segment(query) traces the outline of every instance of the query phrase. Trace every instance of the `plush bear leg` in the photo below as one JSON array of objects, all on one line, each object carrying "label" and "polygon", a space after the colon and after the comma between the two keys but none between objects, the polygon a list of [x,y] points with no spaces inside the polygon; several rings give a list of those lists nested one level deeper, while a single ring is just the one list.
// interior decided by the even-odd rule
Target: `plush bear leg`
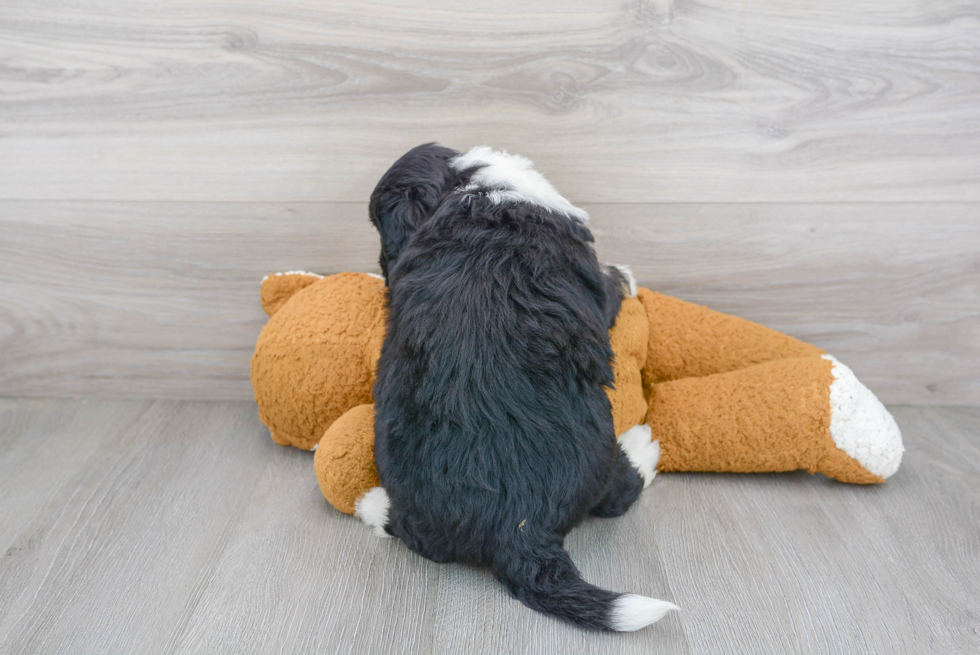
[{"label": "plush bear leg", "polygon": [[879,483],[897,470],[903,450],[900,432],[891,415],[849,369],[821,349],[761,325],[641,288],[637,293],[648,318],[648,348],[642,370],[644,390],[649,402],[647,420],[662,445],[661,470],[757,472],[803,469],[824,474],[844,482]]},{"label": "plush bear leg", "polygon": [[644,386],[649,390],[650,385],[667,381],[691,377],[699,377],[741,369],[755,364],[789,358],[818,357],[825,353],[822,349],[756,323],[734,316],[711,310],[705,307],[640,288],[637,297],[643,305],[648,319],[648,346],[642,372]]},{"label": "plush bear leg", "polygon": [[890,414],[847,368],[829,356],[776,360],[735,371],[696,378],[687,378],[652,385],[648,420],[654,439],[659,439],[661,449],[660,470],[668,471],[758,472],[804,470],[821,473],[845,483],[880,483],[898,469],[903,450],[900,433]]}]

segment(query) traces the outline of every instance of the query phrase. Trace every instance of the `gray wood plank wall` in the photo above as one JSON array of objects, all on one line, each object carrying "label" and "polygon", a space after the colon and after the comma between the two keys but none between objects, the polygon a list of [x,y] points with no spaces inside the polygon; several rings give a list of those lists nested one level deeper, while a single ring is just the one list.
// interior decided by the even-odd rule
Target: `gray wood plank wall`
[{"label": "gray wood plank wall", "polygon": [[249,398],[248,357],[263,320],[256,289],[263,274],[280,270],[373,270],[377,240],[366,220],[366,198],[379,175],[405,148],[432,139],[462,149],[482,142],[525,154],[567,195],[592,213],[601,258],[633,265],[643,284],[753,319],[825,347],[846,362],[887,402],[980,404],[980,5],[971,0],[703,2],[559,0],[533,3],[494,0],[467,9],[428,0],[374,3],[301,0],[160,2],[121,0],[0,0],[0,395]]}]

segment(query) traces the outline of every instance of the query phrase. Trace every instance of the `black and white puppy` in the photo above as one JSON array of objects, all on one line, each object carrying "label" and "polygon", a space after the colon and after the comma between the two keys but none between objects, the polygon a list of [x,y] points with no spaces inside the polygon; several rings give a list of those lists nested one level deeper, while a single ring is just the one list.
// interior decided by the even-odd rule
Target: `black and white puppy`
[{"label": "black and white puppy", "polygon": [[587,514],[610,517],[623,514],[653,477],[660,451],[646,426],[636,426],[616,440],[610,404],[603,388],[613,384],[609,330],[620,307],[622,292],[636,289],[620,270],[598,265],[586,213],[561,196],[525,158],[479,146],[463,154],[428,143],[405,154],[383,177],[370,200],[371,219],[382,234],[381,265],[388,283],[388,326],[375,382],[375,457],[381,485],[357,501],[357,514],[380,535],[393,535],[422,556],[440,562],[460,561],[487,564],[511,593],[528,606],[587,628],[634,631],[658,620],[675,606],[663,600],[607,591],[585,582],[563,547],[563,536]]}]

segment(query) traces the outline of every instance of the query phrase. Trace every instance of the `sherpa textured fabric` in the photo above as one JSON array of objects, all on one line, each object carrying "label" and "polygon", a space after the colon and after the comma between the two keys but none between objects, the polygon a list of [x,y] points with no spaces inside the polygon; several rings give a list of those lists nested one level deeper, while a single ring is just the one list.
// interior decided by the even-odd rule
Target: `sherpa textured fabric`
[{"label": "sherpa textured fabric", "polygon": [[864,484],[882,482],[883,478],[872,474],[837,447],[830,433],[830,387],[833,380],[831,362],[815,356],[772,361],[729,372],[653,384],[648,417],[654,439],[660,439],[661,448],[660,471],[768,472],[804,469],[811,473],[818,472],[843,482]]},{"label": "sherpa textured fabric", "polygon": [[260,292],[262,306],[267,315],[271,316],[288,300],[298,291],[322,279],[322,275],[297,271],[265,276],[262,282]]},{"label": "sherpa textured fabric", "polygon": [[633,426],[644,422],[647,412],[647,403],[643,393],[642,372],[647,357],[648,339],[648,321],[643,305],[635,298],[626,298],[623,302],[615,324],[610,333],[610,338],[615,357],[613,363],[615,380],[613,389],[607,389],[607,395],[611,401],[615,432],[618,436]]},{"label": "sherpa textured fabric", "polygon": [[[371,392],[384,333],[384,281],[366,274],[342,273],[314,281],[298,291],[275,311],[259,336],[251,364],[251,378],[260,420],[269,427],[272,437],[277,443],[309,450],[316,446],[327,428],[351,407],[372,402]],[[277,283],[273,275],[264,282],[263,288]]]},{"label": "sherpa textured fabric", "polygon": [[670,380],[692,377],[699,377],[736,370],[767,361],[804,357],[818,357],[825,352],[821,349],[751,321],[711,310],[705,307],[640,288],[637,296],[645,307],[649,322],[649,343],[646,362],[643,371],[643,381],[646,386]]},{"label": "sherpa textured fabric", "polygon": [[328,428],[317,449],[314,459],[314,468],[322,492],[329,502],[344,513],[353,514],[356,501],[368,490],[380,484],[374,462],[374,404],[364,404],[349,410]]}]

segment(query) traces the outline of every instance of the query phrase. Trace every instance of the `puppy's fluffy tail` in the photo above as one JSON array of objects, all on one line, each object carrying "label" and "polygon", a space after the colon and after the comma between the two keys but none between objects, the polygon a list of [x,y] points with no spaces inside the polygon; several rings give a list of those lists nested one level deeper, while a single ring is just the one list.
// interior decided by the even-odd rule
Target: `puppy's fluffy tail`
[{"label": "puppy's fluffy tail", "polygon": [[631,594],[621,594],[605,590],[585,582],[566,551],[556,543],[532,543],[523,540],[510,548],[502,549],[493,564],[493,570],[496,576],[516,598],[529,607],[585,628],[614,631],[634,631],[658,621],[669,611],[679,609],[670,602]]}]

